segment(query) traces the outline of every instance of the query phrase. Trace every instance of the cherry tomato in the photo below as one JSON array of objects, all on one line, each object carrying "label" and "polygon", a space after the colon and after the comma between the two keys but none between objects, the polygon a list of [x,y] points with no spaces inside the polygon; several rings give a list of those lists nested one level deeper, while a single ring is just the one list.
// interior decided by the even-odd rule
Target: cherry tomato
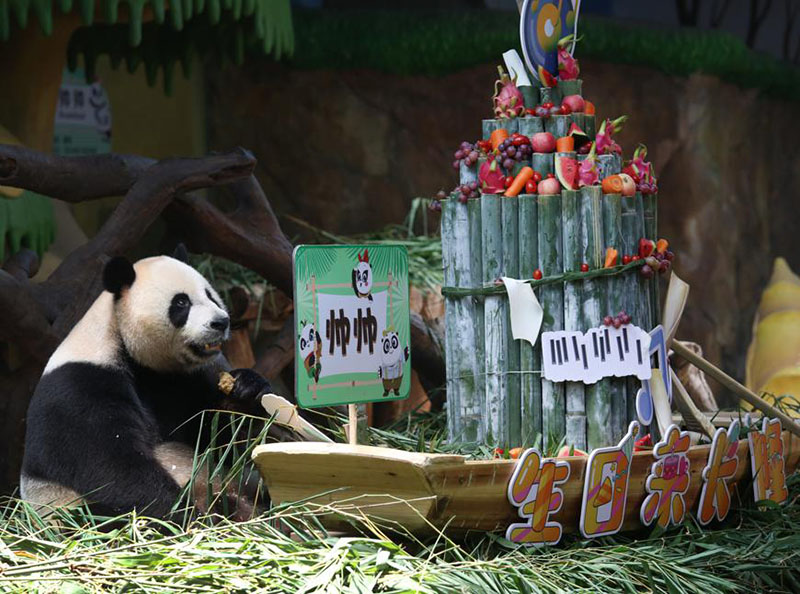
[{"label": "cherry tomato", "polygon": [[533,279],[536,280],[541,280],[543,275],[542,274],[541,270],[537,268],[533,273]]},{"label": "cherry tomato", "polygon": [[525,192],[528,194],[536,194],[537,192],[537,182],[534,181],[534,179],[531,179],[526,182]]},{"label": "cherry tomato", "polygon": [[542,182],[542,176],[538,171],[534,171],[532,178],[532,182],[533,180],[537,185],[541,180]]},{"label": "cherry tomato", "polygon": [[581,272],[587,272],[589,271],[589,267],[587,263],[582,263],[580,267]]},{"label": "cherry tomato", "polygon": [[553,107],[555,105],[551,102],[545,102],[547,103],[543,103],[541,106],[547,109],[549,109]]},{"label": "cherry tomato", "polygon": [[623,265],[629,264],[632,260],[630,255],[623,255],[622,260]]},{"label": "cherry tomato", "polygon": [[552,173],[548,173],[546,177],[547,177],[548,179],[553,178],[556,176]]},{"label": "cherry tomato", "polygon": [[571,108],[566,104],[562,104],[560,107],[560,114],[563,115],[570,115],[572,112]]},{"label": "cherry tomato", "polygon": [[504,186],[506,189],[510,187],[514,180],[514,176],[506,176],[504,180]]}]

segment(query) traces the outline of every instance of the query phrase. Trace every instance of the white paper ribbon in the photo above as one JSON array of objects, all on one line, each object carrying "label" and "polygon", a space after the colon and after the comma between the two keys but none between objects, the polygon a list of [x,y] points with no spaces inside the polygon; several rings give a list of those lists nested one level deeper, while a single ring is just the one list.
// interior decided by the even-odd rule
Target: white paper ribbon
[{"label": "white paper ribbon", "polygon": [[515,340],[527,340],[533,346],[539,335],[543,318],[543,309],[535,295],[531,285],[526,282],[506,277],[502,277],[509,299],[512,335]]},{"label": "white paper ribbon", "polygon": [[532,86],[526,70],[520,57],[517,51],[513,49],[503,52],[503,58],[510,77],[514,80],[517,87],[524,86]]}]

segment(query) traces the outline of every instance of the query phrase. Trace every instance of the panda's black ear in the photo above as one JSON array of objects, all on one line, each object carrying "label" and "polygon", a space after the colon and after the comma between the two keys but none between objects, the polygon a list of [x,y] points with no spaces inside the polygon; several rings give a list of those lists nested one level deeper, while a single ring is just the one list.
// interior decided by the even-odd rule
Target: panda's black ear
[{"label": "panda's black ear", "polygon": [[188,264],[189,260],[189,254],[185,244],[181,243],[178,243],[172,255],[172,258]]},{"label": "panda's black ear", "polygon": [[136,273],[130,261],[124,257],[118,256],[111,259],[105,266],[103,272],[103,288],[116,296],[120,295],[123,288],[131,286],[136,278]]}]

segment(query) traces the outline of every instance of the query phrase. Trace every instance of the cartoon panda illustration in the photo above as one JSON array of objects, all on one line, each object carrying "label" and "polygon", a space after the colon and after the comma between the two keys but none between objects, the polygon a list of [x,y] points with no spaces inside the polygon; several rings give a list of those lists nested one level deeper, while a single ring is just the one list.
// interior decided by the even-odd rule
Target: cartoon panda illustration
[{"label": "cartoon panda illustration", "polygon": [[378,372],[383,384],[384,390],[383,396],[388,396],[391,391],[398,395],[402,380],[404,368],[404,362],[408,360],[409,356],[409,350],[408,345],[401,349],[399,336],[392,326],[390,326],[382,332],[381,347],[381,362]]},{"label": "cartoon panda illustration", "polygon": [[[152,517],[167,517],[192,475],[193,451],[200,435],[200,445],[206,447],[209,439],[201,433],[199,412],[206,409],[238,410],[252,415],[265,416],[259,396],[270,391],[270,383],[251,369],[230,370],[235,382],[228,395],[218,388],[219,373],[231,369],[221,352],[221,343],[229,338],[230,318],[219,296],[204,277],[186,263],[160,255],[131,263],[123,257],[111,258],[102,273],[104,290],[52,355],[30,401],[20,482],[21,496],[39,508],[86,503],[96,512],[115,515],[135,509]],[[198,507],[205,506],[205,497],[196,490]]]},{"label": "cartoon panda illustration", "polygon": [[373,272],[369,262],[369,258],[368,249],[365,248],[363,254],[358,254],[358,263],[352,272],[352,285],[355,295],[360,298],[366,298],[371,301],[373,300],[371,293],[373,282]]},{"label": "cartoon panda illustration", "polygon": [[298,339],[301,356],[304,362],[304,367],[309,377],[313,377],[315,382],[319,381],[321,370],[321,366],[322,344],[320,335],[316,330],[314,324],[301,321],[301,331]]}]

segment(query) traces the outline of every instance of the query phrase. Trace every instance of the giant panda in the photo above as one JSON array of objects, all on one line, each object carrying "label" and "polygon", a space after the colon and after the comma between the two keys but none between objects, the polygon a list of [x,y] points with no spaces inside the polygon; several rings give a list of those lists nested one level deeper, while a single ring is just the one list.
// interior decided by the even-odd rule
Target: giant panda
[{"label": "giant panda", "polygon": [[230,371],[236,380],[232,392],[225,397],[217,385],[219,372],[230,368],[219,347],[229,336],[230,319],[221,299],[202,275],[182,260],[165,256],[145,258],[133,264],[123,257],[112,258],[103,268],[103,291],[49,359],[29,405],[20,487],[22,498],[41,508],[86,502],[94,512],[116,515],[135,509],[152,517],[167,517],[191,475],[193,451],[198,438],[200,411],[207,409],[235,409],[264,416],[257,397],[270,390],[269,382],[252,370],[242,369]]}]

